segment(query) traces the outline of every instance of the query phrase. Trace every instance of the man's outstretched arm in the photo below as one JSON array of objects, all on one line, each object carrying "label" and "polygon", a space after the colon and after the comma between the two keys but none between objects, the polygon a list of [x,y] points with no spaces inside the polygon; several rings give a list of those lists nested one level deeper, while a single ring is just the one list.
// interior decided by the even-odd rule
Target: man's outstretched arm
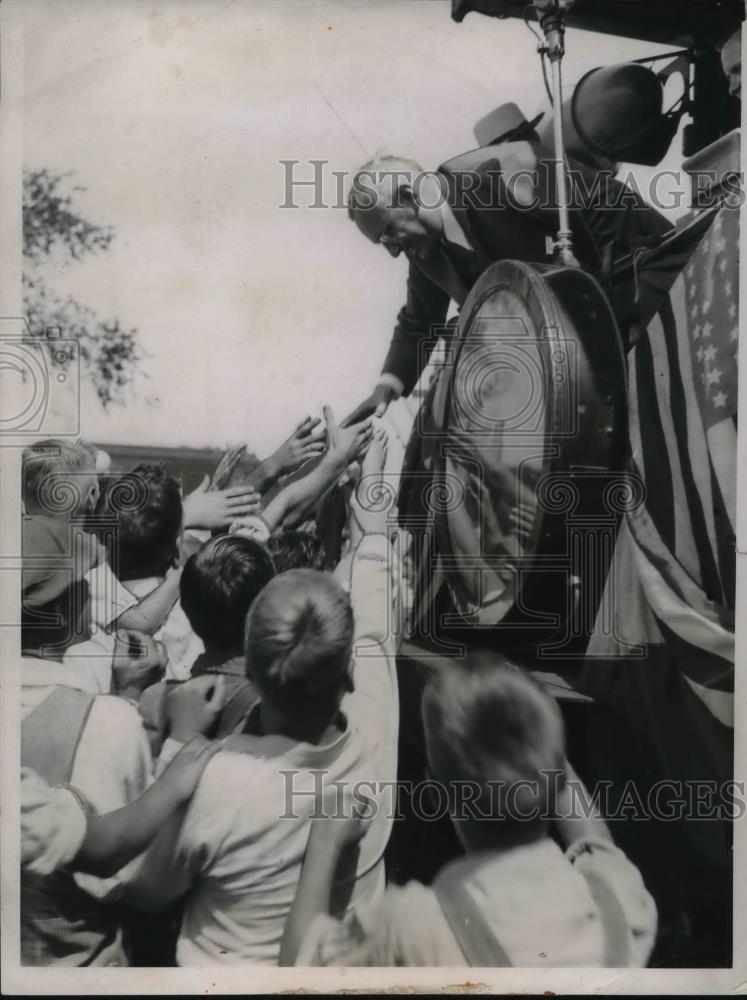
[{"label": "man's outstretched arm", "polygon": [[426,362],[424,341],[435,336],[438,329],[444,326],[450,301],[450,295],[428,278],[415,264],[411,262],[407,285],[407,300],[399,312],[387,355],[380,377],[372,393],[346,419],[344,427],[372,415],[383,416],[391,402],[403,395],[409,394],[416,384]]}]

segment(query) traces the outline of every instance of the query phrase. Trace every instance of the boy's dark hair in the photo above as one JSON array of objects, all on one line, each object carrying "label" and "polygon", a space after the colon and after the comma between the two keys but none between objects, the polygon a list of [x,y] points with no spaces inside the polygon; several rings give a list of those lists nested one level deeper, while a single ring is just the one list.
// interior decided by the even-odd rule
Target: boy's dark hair
[{"label": "boy's dark hair", "polygon": [[183,518],[183,507],[179,480],[162,466],[142,463],[126,474],[102,477],[100,498],[95,514],[88,520],[88,528],[97,534],[107,547],[111,564],[117,576],[123,581],[164,575],[176,557]]},{"label": "boy's dark hair", "polygon": [[309,532],[301,531],[285,531],[270,537],[267,542],[267,547],[273,559],[278,574],[295,569],[309,569],[321,571],[327,569],[325,552],[324,547],[319,537]]},{"label": "boy's dark hair", "polygon": [[546,812],[551,804],[552,790],[565,766],[564,731],[561,713],[555,701],[523,671],[496,654],[493,664],[484,661],[472,669],[451,669],[438,671],[429,681],[423,694],[423,714],[428,762],[432,775],[454,793],[459,783],[468,783],[480,788],[480,797],[474,800],[478,814],[485,818],[496,815],[496,802],[512,803],[516,813],[498,807],[502,819],[527,818],[527,807]]},{"label": "boy's dark hair", "polygon": [[301,569],[279,575],[267,585],[254,603],[247,619],[247,674],[256,683],[262,694],[278,708],[297,717],[332,718],[348,685],[353,638],[353,614],[348,595],[330,574]]},{"label": "boy's dark hair", "polygon": [[203,641],[208,651],[224,651],[239,655],[244,652],[244,637],[247,614],[256,597],[275,575],[275,569],[269,553],[262,544],[241,535],[221,535],[210,540],[186,562],[180,582],[180,598],[182,606],[194,631]]}]

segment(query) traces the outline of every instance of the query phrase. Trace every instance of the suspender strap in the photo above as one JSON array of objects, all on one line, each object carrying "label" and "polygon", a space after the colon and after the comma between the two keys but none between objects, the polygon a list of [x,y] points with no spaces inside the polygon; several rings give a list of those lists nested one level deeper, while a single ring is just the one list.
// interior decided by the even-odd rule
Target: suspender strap
[{"label": "suspender strap", "polygon": [[591,895],[597,907],[601,918],[604,942],[604,967],[613,968],[626,968],[630,963],[630,939],[627,919],[617,897],[607,881],[599,873],[582,871]]},{"label": "suspender strap", "polygon": [[222,738],[230,735],[237,731],[243,724],[251,710],[260,698],[259,693],[253,684],[246,682],[237,688],[235,692],[223,706],[220,714],[215,738]]},{"label": "suspender strap", "polygon": [[438,875],[432,886],[442,911],[469,965],[473,967],[511,967],[512,962],[493,932],[483,914],[471,896],[464,883],[463,878],[447,869]]},{"label": "suspender strap", "polygon": [[74,761],[80,739],[94,700],[93,694],[62,686],[53,688],[49,695],[23,720],[21,728],[21,762],[23,766],[30,767],[52,787],[69,783],[71,779]]},{"label": "suspender strap", "polygon": [[[470,967],[510,967],[513,963],[466,887],[463,872],[450,872],[448,868],[437,877],[432,886],[442,911]],[[607,881],[598,873],[581,871],[601,918],[604,945],[603,966],[609,968],[626,968],[630,960],[630,944],[628,924],[620,902]]]}]

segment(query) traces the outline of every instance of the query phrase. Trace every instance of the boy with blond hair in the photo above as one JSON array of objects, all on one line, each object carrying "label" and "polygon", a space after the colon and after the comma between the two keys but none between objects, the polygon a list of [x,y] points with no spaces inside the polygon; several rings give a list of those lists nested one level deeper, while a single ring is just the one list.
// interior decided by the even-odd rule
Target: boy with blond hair
[{"label": "boy with blond hair", "polygon": [[[429,770],[440,787],[466,854],[446,864],[429,887],[417,881],[388,889],[379,908],[350,915],[343,923],[330,917],[330,899],[336,874],[367,826],[359,788],[348,790],[346,803],[321,804],[319,817],[314,818],[298,890],[281,946],[281,964],[398,966],[641,967],[646,964],[656,939],[656,908],[636,868],[615,845],[597,808],[581,805],[588,795],[565,758],[563,723],[557,704],[528,676],[496,655],[494,662],[469,669],[465,664],[436,672],[424,693],[423,712]],[[553,823],[564,847],[549,836]]]}]

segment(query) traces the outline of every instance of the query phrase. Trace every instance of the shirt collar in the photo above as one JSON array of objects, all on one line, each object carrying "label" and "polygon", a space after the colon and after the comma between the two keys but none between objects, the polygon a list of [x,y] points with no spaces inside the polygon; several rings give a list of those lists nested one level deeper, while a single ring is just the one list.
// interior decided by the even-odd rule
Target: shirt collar
[{"label": "shirt collar", "polygon": [[247,753],[257,757],[275,757],[282,756],[292,761],[299,766],[323,766],[336,760],[350,739],[351,733],[346,716],[340,711],[336,720],[337,734],[328,742],[321,744],[310,744],[277,734],[262,735],[260,731],[260,701],[252,709],[247,717],[243,732],[233,734],[225,739],[222,744],[224,750],[230,752]]}]

